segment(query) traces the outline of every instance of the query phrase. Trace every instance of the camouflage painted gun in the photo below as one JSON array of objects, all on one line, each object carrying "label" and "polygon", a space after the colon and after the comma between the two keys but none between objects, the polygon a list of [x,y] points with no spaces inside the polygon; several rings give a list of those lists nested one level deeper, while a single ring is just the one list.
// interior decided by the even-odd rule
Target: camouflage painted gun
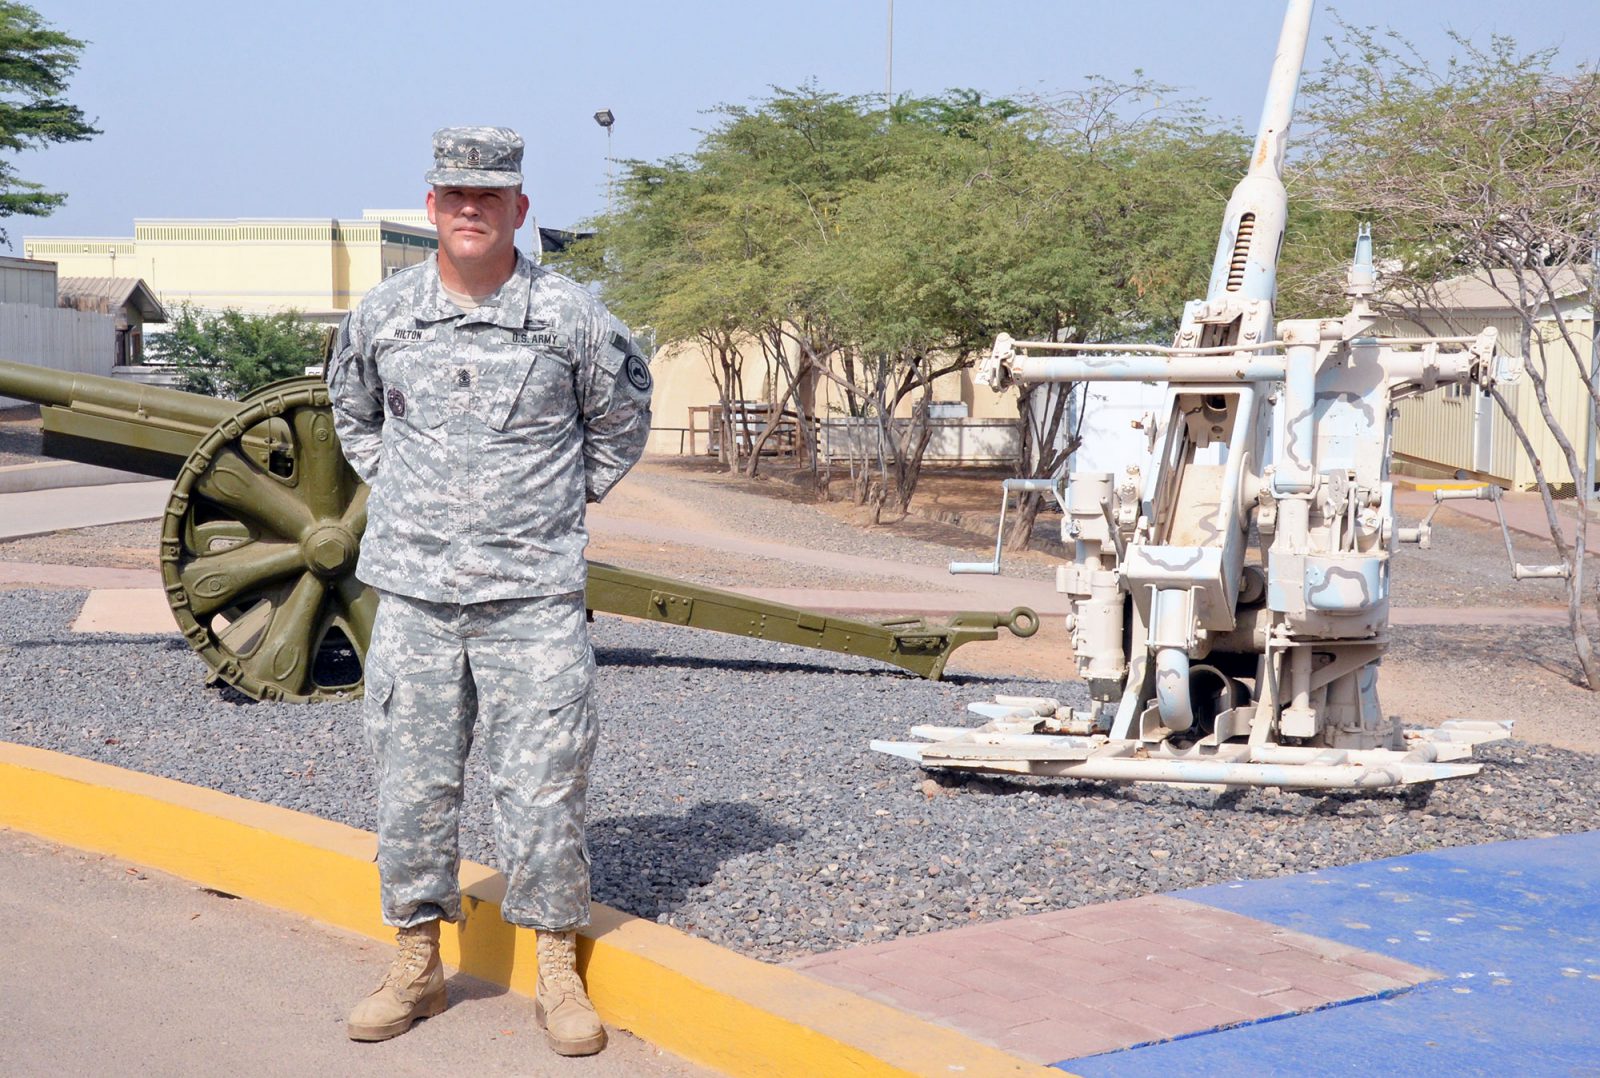
[{"label": "camouflage painted gun", "polygon": [[[1277,263],[1289,206],[1282,175],[1289,127],[1312,16],[1313,0],[1288,0],[1254,152],[1224,211],[1207,296],[1187,303],[1173,346],[1017,340],[1002,333],[978,374],[997,391],[1014,384],[1149,382],[1166,386],[1148,444],[1123,448],[1116,472],[1075,471],[1041,484],[1064,509],[1063,534],[1074,560],[1058,570],[1057,586],[1070,599],[1074,655],[1089,694],[1088,709],[1049,698],[1006,698],[972,706],[987,722],[979,728],[916,727],[917,742],[877,742],[874,747],[934,767],[1127,781],[1322,789],[1387,787],[1471,776],[1482,766],[1469,760],[1474,745],[1508,737],[1510,721],[1453,720],[1437,728],[1406,730],[1378,705],[1378,665],[1389,643],[1389,560],[1397,530],[1389,469],[1394,401],[1444,383],[1492,385],[1515,376],[1491,327],[1472,337],[1393,336],[1373,305],[1377,289],[1370,234],[1362,228],[1347,278],[1348,311],[1341,318],[1279,319],[1275,308]],[[952,564],[952,572],[998,572],[994,564]]]},{"label": "camouflage painted gun", "polygon": [[[348,698],[362,688],[362,665],[376,610],[376,595],[353,576],[369,493],[346,463],[337,443],[325,385],[318,378],[293,379],[262,388],[239,402],[0,361],[0,394],[40,404],[46,454],[175,480],[163,520],[160,559],[164,584],[178,627],[211,669],[211,677],[258,699],[305,701]],[[591,563],[587,595],[592,610],[860,655],[938,680],[952,651],[966,642],[996,639],[1000,626],[1027,637],[1039,627],[1033,610],[958,614],[944,625],[913,617],[864,622],[798,609],[623,568]]]}]

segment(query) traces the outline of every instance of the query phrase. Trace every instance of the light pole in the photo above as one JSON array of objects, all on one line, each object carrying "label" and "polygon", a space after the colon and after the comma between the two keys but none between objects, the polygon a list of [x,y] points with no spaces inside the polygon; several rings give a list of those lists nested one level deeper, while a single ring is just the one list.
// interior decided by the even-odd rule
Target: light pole
[{"label": "light pole", "polygon": [[606,130],[607,144],[606,160],[607,164],[607,217],[611,216],[613,209],[612,201],[613,197],[613,168],[612,145],[612,130],[615,120],[613,112],[608,108],[603,108],[594,114],[595,121]]},{"label": "light pole", "polygon": [[893,0],[888,0],[888,18],[886,56],[885,91],[886,107],[892,107],[893,102],[892,85],[894,4]]}]

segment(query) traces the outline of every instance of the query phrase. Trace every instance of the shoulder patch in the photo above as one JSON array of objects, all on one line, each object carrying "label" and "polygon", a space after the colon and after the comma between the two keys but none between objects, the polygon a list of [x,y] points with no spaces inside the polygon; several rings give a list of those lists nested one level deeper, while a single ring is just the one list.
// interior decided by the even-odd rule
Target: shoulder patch
[{"label": "shoulder patch", "polygon": [[624,364],[624,372],[629,382],[637,389],[642,392],[648,391],[653,383],[648,367],[640,357],[630,353],[626,358]]}]

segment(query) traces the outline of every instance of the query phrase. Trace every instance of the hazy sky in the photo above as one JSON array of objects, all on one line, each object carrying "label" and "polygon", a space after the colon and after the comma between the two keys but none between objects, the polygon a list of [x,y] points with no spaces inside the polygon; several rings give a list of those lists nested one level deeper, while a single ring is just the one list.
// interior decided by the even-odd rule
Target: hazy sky
[{"label": "hazy sky", "polygon": [[[606,138],[591,116],[601,106],[615,112],[614,155],[655,159],[693,148],[708,107],[757,99],[770,85],[793,86],[813,77],[822,88],[850,94],[883,91],[887,0],[790,0],[784,3],[720,0],[496,0],[360,3],[332,0],[236,3],[223,0],[31,0],[53,25],[89,42],[71,95],[105,132],[94,140],[22,155],[20,175],[70,194],[67,206],[51,218],[8,218],[14,247],[24,234],[127,235],[135,217],[356,216],[363,209],[420,206],[434,128],[467,122],[513,126],[528,140],[524,172],[540,223],[562,227],[604,207]],[[894,6],[894,90],[929,93],[952,87],[975,87],[990,95],[1072,88],[1091,72],[1125,79],[1136,69],[1207,99],[1213,112],[1253,131],[1282,16],[1282,1],[899,0]],[[1595,0],[1346,0],[1333,6],[1350,22],[1396,27],[1431,55],[1444,50],[1446,27],[1485,40],[1491,32],[1510,33],[1525,45],[1560,45],[1565,64],[1600,56]],[[1323,2],[1312,27],[1316,39],[1334,25]],[[1316,41],[1307,62],[1313,68],[1324,51]]]}]

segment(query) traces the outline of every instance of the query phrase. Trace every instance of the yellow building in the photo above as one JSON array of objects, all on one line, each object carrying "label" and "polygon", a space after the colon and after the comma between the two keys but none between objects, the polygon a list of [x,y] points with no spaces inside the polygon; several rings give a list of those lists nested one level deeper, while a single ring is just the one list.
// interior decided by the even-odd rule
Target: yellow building
[{"label": "yellow building", "polygon": [[147,283],[169,310],[185,302],[206,311],[233,308],[257,313],[294,309],[313,321],[336,322],[374,285],[399,269],[421,261],[438,248],[435,233],[422,210],[365,210],[360,219],[136,219],[131,238],[25,236],[22,245],[28,257],[56,262],[61,277],[139,277]]},{"label": "yellow building", "polygon": [[[1582,379],[1591,362],[1595,317],[1586,303],[1587,279],[1569,270],[1556,274],[1556,301],[1543,306],[1536,317],[1539,333],[1532,341],[1533,358],[1523,357],[1522,322],[1514,307],[1485,280],[1463,277],[1439,285],[1436,307],[1459,329],[1452,329],[1443,317],[1427,320],[1429,332],[1444,335],[1495,327],[1501,350],[1526,362],[1540,363],[1540,337],[1551,411],[1581,457],[1588,450],[1587,433],[1593,409]],[[1396,470],[1416,474],[1447,474],[1460,468],[1508,481],[1516,489],[1536,486],[1532,464],[1511,425],[1492,399],[1471,385],[1450,385],[1398,402],[1393,445],[1399,455]],[[1543,418],[1532,383],[1526,376],[1501,389],[1527,432],[1550,483],[1571,490],[1574,478],[1556,439]],[[1578,348],[1576,358],[1561,337],[1558,318]],[[1400,326],[1397,333],[1416,333],[1416,326]]]}]

